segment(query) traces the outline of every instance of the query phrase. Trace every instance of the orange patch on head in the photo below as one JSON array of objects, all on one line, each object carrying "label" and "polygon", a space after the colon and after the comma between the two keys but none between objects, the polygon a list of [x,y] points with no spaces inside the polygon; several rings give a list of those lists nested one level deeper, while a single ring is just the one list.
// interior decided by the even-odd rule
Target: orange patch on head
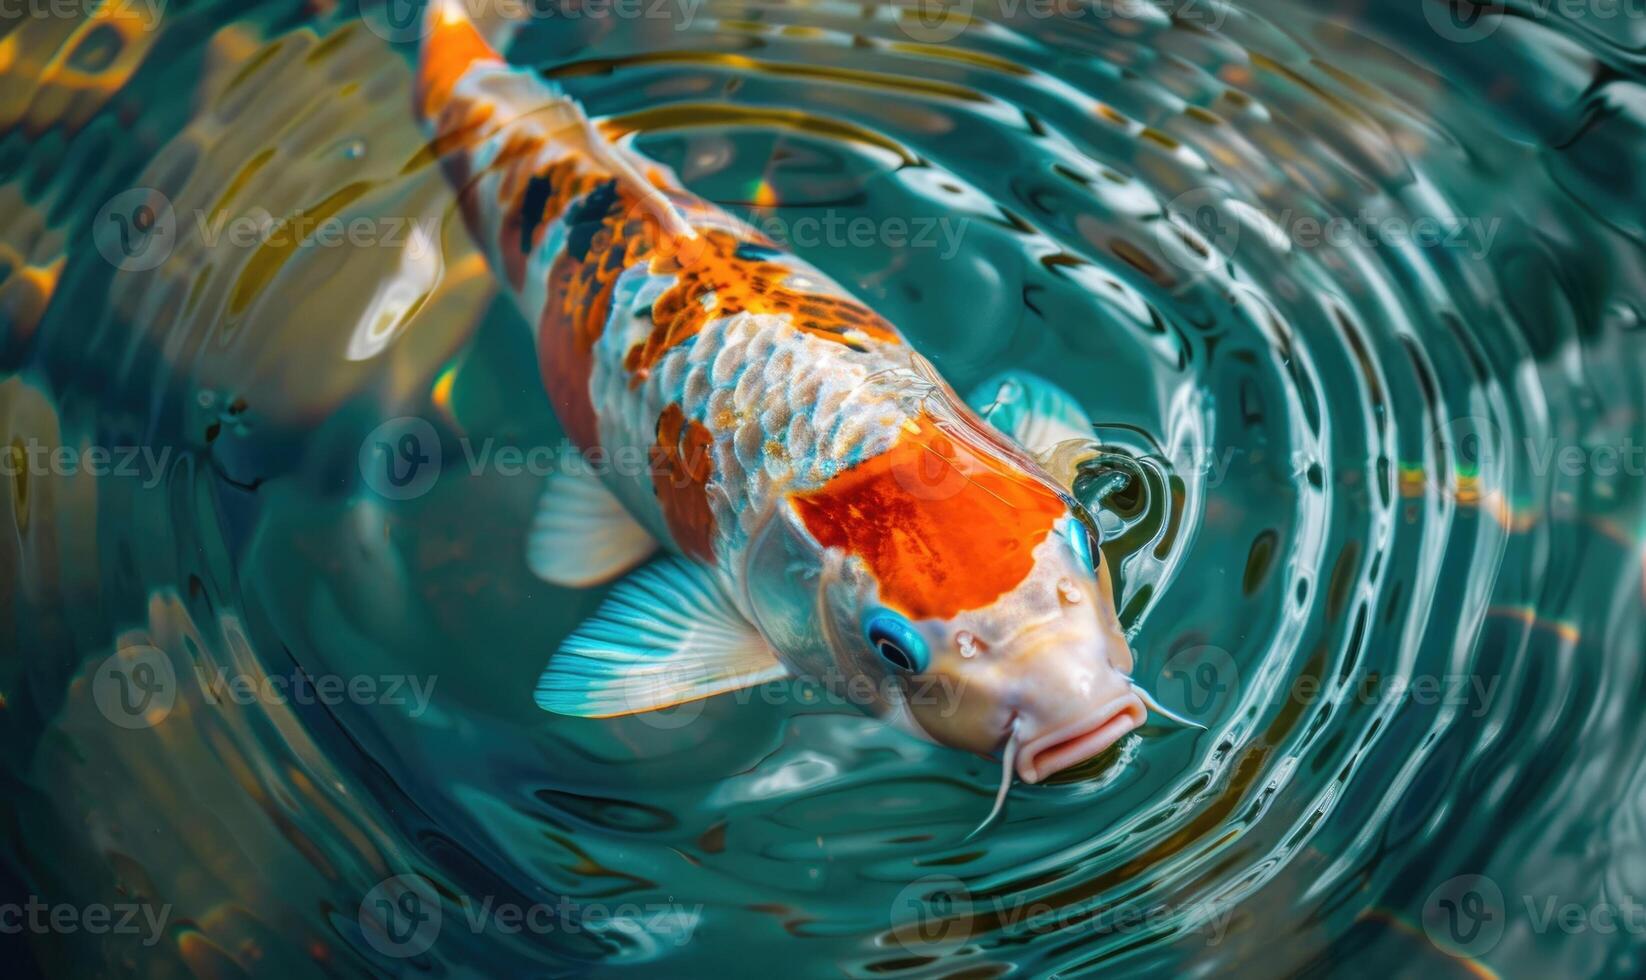
[{"label": "orange patch on head", "polygon": [[942,428],[924,416],[906,429],[894,447],[833,478],[820,489],[794,498],[797,511],[811,534],[825,547],[837,548],[861,558],[880,583],[881,601],[914,619],[944,618],[989,605],[1025,580],[1034,566],[1033,551],[1068,509],[1064,499],[1045,482],[990,446],[981,435]]},{"label": "orange patch on head", "polygon": [[658,420],[656,444],[651,449],[654,488],[660,503],[664,519],[677,546],[686,554],[704,561],[713,562],[712,540],[715,528],[715,520],[707,499],[707,485],[712,473],[712,435],[699,421],[686,419],[680,405],[670,404]]}]

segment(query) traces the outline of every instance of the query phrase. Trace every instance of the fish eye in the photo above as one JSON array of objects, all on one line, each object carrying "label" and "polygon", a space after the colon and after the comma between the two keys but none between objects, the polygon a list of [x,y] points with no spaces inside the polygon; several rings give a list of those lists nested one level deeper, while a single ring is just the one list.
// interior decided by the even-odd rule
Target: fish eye
[{"label": "fish eye", "polygon": [[901,616],[887,610],[878,610],[866,619],[864,630],[866,640],[882,659],[899,670],[912,673],[923,672],[929,664],[929,651],[925,640],[913,626]]},{"label": "fish eye", "polygon": [[1071,519],[1065,532],[1065,536],[1079,561],[1089,571],[1095,572],[1101,552],[1093,535],[1085,522],[1078,519]]}]

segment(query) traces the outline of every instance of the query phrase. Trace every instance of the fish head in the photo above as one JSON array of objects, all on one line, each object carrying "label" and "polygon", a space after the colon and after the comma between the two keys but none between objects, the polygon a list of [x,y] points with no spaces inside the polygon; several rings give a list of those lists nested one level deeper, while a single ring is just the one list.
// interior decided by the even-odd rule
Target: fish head
[{"label": "fish head", "polygon": [[752,590],[756,622],[767,634],[783,650],[806,647],[805,659],[847,679],[862,679],[867,708],[939,744],[986,754],[1011,746],[1018,776],[1032,783],[1094,757],[1144,722],[1147,708],[1129,681],[1134,659],[1117,616],[1110,577],[1102,559],[1095,520],[1082,504],[1029,461],[962,427],[928,424],[908,429],[907,442],[843,474],[815,493],[794,500],[784,521],[782,561],[769,563]]},{"label": "fish head", "polygon": [[989,604],[942,617],[917,618],[881,602],[877,590],[843,580],[832,606],[839,611],[835,632],[858,671],[884,680],[870,689],[901,694],[899,718],[916,733],[946,746],[987,754],[1010,745],[1015,758],[1009,761],[1023,781],[1033,783],[1099,755],[1144,722],[1148,711],[1129,680],[1134,660],[1114,605],[1112,584],[1088,516],[1072,508],[1033,549],[1033,567],[1019,584]]}]

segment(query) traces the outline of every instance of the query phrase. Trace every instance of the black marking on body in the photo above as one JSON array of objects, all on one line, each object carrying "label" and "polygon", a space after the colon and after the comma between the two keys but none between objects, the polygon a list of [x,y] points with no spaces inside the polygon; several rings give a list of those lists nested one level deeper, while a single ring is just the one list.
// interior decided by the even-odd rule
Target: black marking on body
[{"label": "black marking on body", "polygon": [[604,220],[619,204],[616,179],[611,179],[597,186],[569,209],[565,221],[568,232],[566,248],[569,255],[578,263],[584,262],[596,234],[603,226]]},{"label": "black marking on body", "polygon": [[529,181],[523,197],[520,225],[521,231],[520,252],[524,255],[531,255],[535,233],[542,222],[544,212],[553,193],[552,179],[545,175],[534,175]]}]

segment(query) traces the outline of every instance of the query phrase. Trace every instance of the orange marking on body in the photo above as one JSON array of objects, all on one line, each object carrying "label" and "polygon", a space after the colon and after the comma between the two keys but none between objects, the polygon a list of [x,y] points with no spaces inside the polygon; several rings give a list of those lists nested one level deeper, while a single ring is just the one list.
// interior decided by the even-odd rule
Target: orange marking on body
[{"label": "orange marking on body", "polygon": [[632,373],[631,388],[640,385],[667,351],[699,333],[710,321],[742,313],[771,314],[788,313],[798,329],[837,343],[855,347],[859,338],[898,344],[902,340],[891,325],[858,301],[837,295],[802,291],[783,284],[794,271],[775,254],[770,258],[739,252],[739,246],[750,245],[775,252],[770,242],[759,237],[741,238],[721,229],[702,229],[696,241],[680,245],[652,264],[653,272],[675,275],[677,282],[657,299],[652,308],[653,330],[647,339],[628,350],[624,366]]},{"label": "orange marking on body", "polygon": [[[526,219],[525,208],[528,188],[533,176],[532,168],[523,164],[537,159],[544,152],[545,142],[540,136],[520,133],[510,135],[491,166],[502,173],[495,206],[501,215],[499,251],[507,281],[518,293],[524,285],[527,260],[534,248],[522,246],[522,224]],[[531,245],[541,240],[545,224],[538,219]]]},{"label": "orange marking on body", "polygon": [[[636,197],[619,185],[616,202],[601,219],[601,227],[591,237],[580,255],[568,245],[552,265],[546,293],[548,300],[539,328],[540,371],[559,417],[570,437],[584,449],[594,449],[598,439],[597,417],[589,393],[594,348],[609,318],[613,285],[623,270],[652,254],[654,238],[637,214]],[[550,197],[540,224],[563,220],[568,209],[610,178],[594,172],[576,172],[576,161],[549,167],[544,176],[551,181]]]},{"label": "orange marking on body", "polygon": [[811,534],[825,547],[837,548],[862,559],[880,584],[882,602],[914,619],[951,618],[962,611],[988,606],[1022,582],[1033,568],[1033,551],[1068,509],[1064,499],[1041,479],[1018,466],[978,435],[938,426],[929,416],[908,424],[894,447],[840,474],[818,490],[794,497],[796,509]]},{"label": "orange marking on body", "polygon": [[481,63],[502,63],[501,57],[481,35],[460,8],[454,10],[450,4],[436,0],[431,9],[429,25],[431,32],[424,44],[423,60],[419,71],[419,101],[424,117],[431,118],[441,114],[450,101],[456,84],[473,65]]},{"label": "orange marking on body", "polygon": [[665,522],[676,544],[685,554],[707,562],[713,562],[712,544],[716,522],[707,497],[707,486],[712,474],[712,437],[708,429],[696,420],[687,420],[679,404],[670,404],[658,419],[656,443],[651,450],[654,486]]}]

